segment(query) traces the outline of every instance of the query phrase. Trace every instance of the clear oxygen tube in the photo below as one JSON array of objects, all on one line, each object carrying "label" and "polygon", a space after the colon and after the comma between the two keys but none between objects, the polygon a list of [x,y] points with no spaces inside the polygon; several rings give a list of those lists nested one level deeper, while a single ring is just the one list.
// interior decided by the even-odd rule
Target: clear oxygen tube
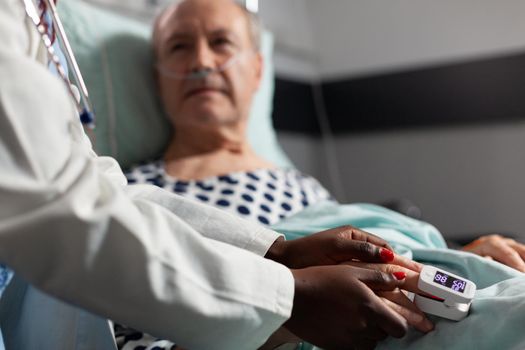
[{"label": "clear oxygen tube", "polygon": [[163,75],[169,78],[176,80],[201,80],[206,78],[211,75],[216,74],[222,73],[241,61],[243,59],[255,53],[252,52],[243,52],[232,56],[223,63],[214,68],[208,67],[196,70],[186,71],[180,71],[176,69],[172,68],[167,65],[163,65],[158,62],[155,66],[158,72]]}]

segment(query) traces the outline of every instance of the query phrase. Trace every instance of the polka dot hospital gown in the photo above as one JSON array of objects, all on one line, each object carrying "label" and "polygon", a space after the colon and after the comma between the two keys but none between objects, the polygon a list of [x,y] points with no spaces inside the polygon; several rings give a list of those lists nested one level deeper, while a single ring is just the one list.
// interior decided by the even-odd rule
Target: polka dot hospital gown
[{"label": "polka dot hospital gown", "polygon": [[[164,161],[160,160],[132,167],[126,174],[129,184],[152,184],[163,188],[174,193],[211,205],[249,220],[265,225],[272,225],[299,212],[308,206],[324,200],[332,199],[329,193],[317,180],[294,169],[263,169],[247,172],[237,172],[221,176],[215,176],[200,180],[185,181],[179,180],[165,173]],[[173,343],[157,339],[150,336],[115,323],[114,327],[118,348],[125,350],[165,350],[176,348]]]}]

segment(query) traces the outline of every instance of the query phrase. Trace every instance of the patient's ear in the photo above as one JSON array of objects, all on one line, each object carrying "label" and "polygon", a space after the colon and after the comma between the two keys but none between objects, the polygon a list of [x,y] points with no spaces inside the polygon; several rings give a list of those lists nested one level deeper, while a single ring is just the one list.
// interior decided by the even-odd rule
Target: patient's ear
[{"label": "patient's ear", "polygon": [[264,65],[264,61],[262,53],[258,52],[259,53],[256,53],[254,58],[255,80],[255,90],[258,90],[261,84],[263,75]]}]

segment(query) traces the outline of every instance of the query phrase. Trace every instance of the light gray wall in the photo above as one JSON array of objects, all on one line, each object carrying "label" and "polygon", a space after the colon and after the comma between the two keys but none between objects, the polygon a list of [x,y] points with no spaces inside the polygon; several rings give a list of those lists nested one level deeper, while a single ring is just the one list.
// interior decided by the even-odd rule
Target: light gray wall
[{"label": "light gray wall", "polygon": [[323,156],[322,158],[321,141],[317,137],[292,133],[282,132],[277,133],[278,140],[282,148],[290,157],[295,166],[304,172],[317,178],[325,184],[329,185],[329,178],[323,175],[322,169],[325,167]]},{"label": "light gray wall", "polygon": [[336,77],[342,75],[362,75],[367,73],[432,64],[454,60],[461,60],[483,55],[493,55],[525,48],[525,1],[517,0],[505,0],[501,1],[485,0],[332,0],[325,1],[310,0],[302,0],[306,3],[319,63],[318,68],[323,77]]},{"label": "light gray wall", "polygon": [[266,28],[270,30],[274,35],[275,41],[274,59],[276,72],[280,75],[290,77],[300,81],[307,81],[317,77],[317,58],[316,56],[317,48],[314,42],[313,28],[310,21],[310,15],[308,11],[306,0],[260,0],[260,16]]},{"label": "light gray wall", "polygon": [[379,134],[342,137],[337,140],[337,151],[342,174],[346,180],[345,187],[347,197],[354,201],[379,202],[393,198],[408,198],[419,204],[425,219],[439,227],[442,231],[450,235],[480,232],[503,231],[525,233],[525,155],[525,122],[512,124],[419,131],[392,132]]},{"label": "light gray wall", "polygon": [[[424,219],[432,223],[448,236],[461,236],[470,234],[495,232],[525,234],[525,122],[497,125],[426,130],[398,131],[337,137],[335,141],[340,174],[344,181],[344,193],[335,193],[336,197],[346,197],[349,202],[364,202],[381,203],[392,199],[409,198],[421,208]],[[333,192],[334,188],[326,171],[321,141],[312,137],[279,133],[279,138],[283,147],[300,169],[317,177]]]}]

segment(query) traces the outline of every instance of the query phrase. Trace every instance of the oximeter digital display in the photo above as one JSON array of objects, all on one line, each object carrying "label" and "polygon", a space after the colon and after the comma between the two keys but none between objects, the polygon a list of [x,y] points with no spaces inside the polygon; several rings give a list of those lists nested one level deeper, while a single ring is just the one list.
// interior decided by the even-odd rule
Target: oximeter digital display
[{"label": "oximeter digital display", "polygon": [[423,312],[452,320],[458,321],[467,316],[472,301],[475,295],[476,290],[476,286],[473,282],[454,274],[432,266],[425,265],[420,273],[418,284],[418,288],[425,294],[417,294],[414,298],[414,302]]},{"label": "oximeter digital display", "polygon": [[462,292],[464,292],[467,283],[463,280],[452,277],[448,274],[444,272],[438,270],[435,274],[434,279],[434,281],[455,291]]}]

